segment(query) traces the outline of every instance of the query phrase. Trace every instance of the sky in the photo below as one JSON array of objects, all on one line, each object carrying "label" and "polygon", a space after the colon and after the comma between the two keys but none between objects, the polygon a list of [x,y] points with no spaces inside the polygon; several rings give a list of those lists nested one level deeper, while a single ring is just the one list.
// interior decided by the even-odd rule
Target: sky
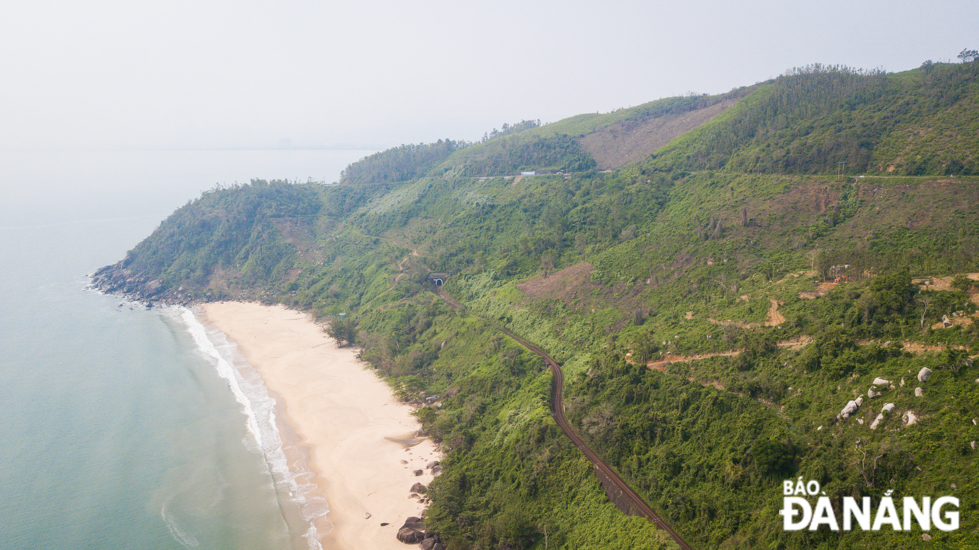
[{"label": "sky", "polygon": [[925,60],[956,62],[962,48],[979,49],[979,3],[972,0],[836,0],[795,3],[782,0],[592,1],[497,0],[492,2],[348,0],[169,0],[162,2],[107,0],[4,0],[0,5],[0,150],[114,150],[274,148],[280,147],[377,149],[444,138],[474,140],[504,123],[530,119],[552,122],[577,114],[608,111],[691,92],[715,94],[775,77],[791,68],[819,62],[895,72],[917,68]]}]

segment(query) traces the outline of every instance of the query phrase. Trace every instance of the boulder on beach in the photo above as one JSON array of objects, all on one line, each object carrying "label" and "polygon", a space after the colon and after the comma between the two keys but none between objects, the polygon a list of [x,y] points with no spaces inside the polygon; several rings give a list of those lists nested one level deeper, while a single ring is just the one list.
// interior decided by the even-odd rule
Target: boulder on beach
[{"label": "boulder on beach", "polygon": [[417,482],[410,488],[410,492],[417,493],[421,494],[426,493],[427,489],[426,486],[419,482]]},{"label": "boulder on beach", "polygon": [[419,469],[418,470],[414,470],[414,472],[413,472],[415,476],[419,476],[423,475],[424,471]]},{"label": "boulder on beach", "polygon": [[404,524],[399,530],[397,534],[397,539],[402,542],[408,544],[416,544],[421,542],[427,538],[427,529],[420,517],[408,517]]}]

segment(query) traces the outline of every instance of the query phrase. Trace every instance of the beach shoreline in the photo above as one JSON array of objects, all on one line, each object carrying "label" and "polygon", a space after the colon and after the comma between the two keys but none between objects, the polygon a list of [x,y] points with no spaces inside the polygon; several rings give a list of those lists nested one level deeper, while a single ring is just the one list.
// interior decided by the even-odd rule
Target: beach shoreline
[{"label": "beach shoreline", "polygon": [[432,441],[425,438],[411,447],[395,440],[408,438],[422,427],[411,414],[412,407],[397,400],[388,386],[358,358],[355,347],[340,348],[309,315],[282,307],[240,302],[220,302],[199,305],[198,316],[206,324],[216,328],[236,343],[238,350],[260,377],[276,403],[277,422],[285,424],[296,445],[283,444],[291,449],[290,466],[305,463],[320,494],[324,495],[330,511],[315,524],[320,544],[327,549],[351,550],[363,548],[406,549],[395,535],[408,517],[420,517],[425,507],[420,498],[409,498],[411,486],[419,482],[427,486],[434,477],[426,466],[442,456]]}]

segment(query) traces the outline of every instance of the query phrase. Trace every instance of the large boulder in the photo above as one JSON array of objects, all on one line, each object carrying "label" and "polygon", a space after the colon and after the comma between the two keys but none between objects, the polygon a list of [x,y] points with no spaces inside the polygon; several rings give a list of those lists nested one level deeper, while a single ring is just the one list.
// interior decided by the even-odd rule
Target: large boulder
[{"label": "large boulder", "polygon": [[917,376],[919,382],[926,382],[932,373],[932,371],[926,367],[923,367],[919,372]]},{"label": "large boulder", "polygon": [[873,422],[870,427],[871,430],[875,430],[879,424],[884,418],[886,413],[890,413],[894,408],[894,403],[888,403],[883,406],[881,413],[877,416]]},{"label": "large boulder", "polygon": [[397,534],[397,539],[402,542],[408,544],[417,544],[425,539],[425,533],[423,532],[408,528],[402,527]]},{"label": "large boulder", "polygon": [[855,401],[851,400],[847,404],[837,416],[838,419],[846,419],[858,410],[859,406]]},{"label": "large boulder", "polygon": [[404,525],[399,530],[397,534],[397,539],[402,542],[408,544],[416,544],[421,542],[427,538],[427,529],[422,520],[416,517],[408,517]]},{"label": "large boulder", "polygon": [[914,412],[909,410],[905,412],[902,416],[902,423],[906,426],[915,425],[919,419],[919,418]]},{"label": "large boulder", "polygon": [[426,486],[419,482],[417,482],[410,488],[410,492],[417,493],[421,494],[426,493],[427,489]]}]

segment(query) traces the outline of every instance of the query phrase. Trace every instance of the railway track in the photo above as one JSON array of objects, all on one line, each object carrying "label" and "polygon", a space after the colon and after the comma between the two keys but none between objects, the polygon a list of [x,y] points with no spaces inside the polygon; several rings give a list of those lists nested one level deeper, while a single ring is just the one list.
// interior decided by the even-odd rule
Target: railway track
[{"label": "railway track", "polygon": [[[577,435],[565,418],[563,403],[563,373],[558,363],[537,346],[531,344],[505,328],[497,326],[500,331],[544,359],[554,377],[551,395],[551,409],[552,415],[562,431],[593,465],[629,502],[635,514],[646,518],[672,537],[683,550],[692,550],[691,546],[678,535],[634,490]],[[462,304],[441,292],[435,293],[454,308],[463,310]]]}]

